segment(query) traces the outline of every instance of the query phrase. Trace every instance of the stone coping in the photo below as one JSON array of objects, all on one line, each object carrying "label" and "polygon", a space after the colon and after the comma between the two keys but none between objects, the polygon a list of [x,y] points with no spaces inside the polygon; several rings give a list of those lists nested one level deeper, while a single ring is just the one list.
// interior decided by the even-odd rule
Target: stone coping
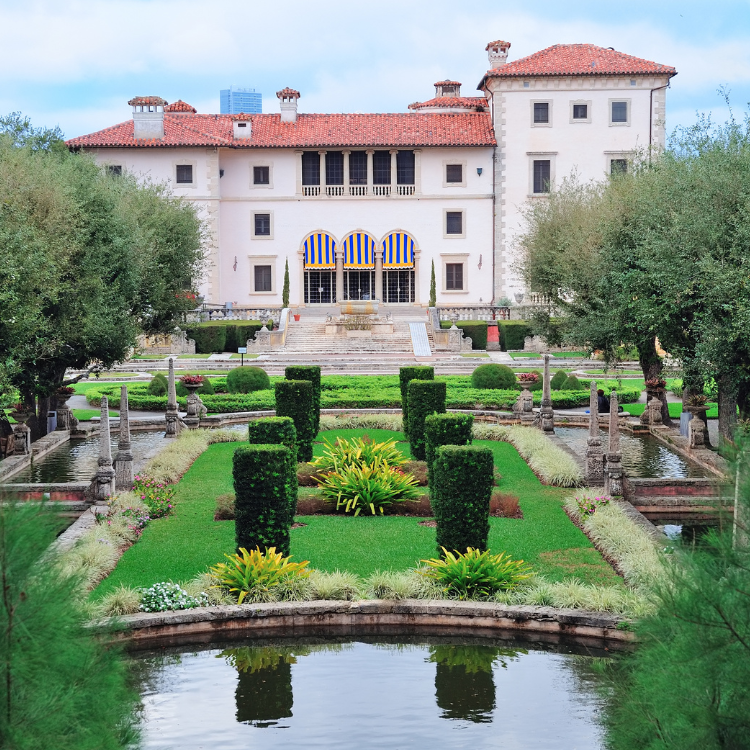
[{"label": "stone coping", "polygon": [[141,613],[114,618],[93,625],[114,624],[119,628],[118,637],[137,647],[149,647],[154,641],[175,639],[182,640],[213,638],[226,635],[261,636],[270,635],[301,636],[313,629],[319,633],[354,635],[379,629],[402,632],[417,628],[439,634],[450,630],[462,629],[485,635],[497,635],[501,632],[513,631],[556,637],[574,636],[613,642],[629,642],[634,640],[633,632],[618,626],[630,622],[627,618],[609,613],[536,606],[515,606],[484,602],[466,602],[446,600],[380,600],[334,601],[316,601],[261,604],[226,605],[156,613]]}]

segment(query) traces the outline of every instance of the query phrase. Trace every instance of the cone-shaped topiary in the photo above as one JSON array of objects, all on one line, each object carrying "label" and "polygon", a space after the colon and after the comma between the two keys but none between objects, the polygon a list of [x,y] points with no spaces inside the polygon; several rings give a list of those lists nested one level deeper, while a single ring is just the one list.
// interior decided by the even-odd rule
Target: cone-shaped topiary
[{"label": "cone-shaped topiary", "polygon": [[516,376],[509,366],[499,364],[484,364],[476,368],[472,374],[472,387],[480,389],[502,389],[511,390],[517,388]]},{"label": "cone-shaped topiary", "polygon": [[567,379],[567,373],[563,370],[558,370],[552,377],[550,383],[551,390],[561,390],[564,384]]},{"label": "cone-shaped topiary", "polygon": [[227,385],[227,389],[229,393],[248,393],[260,390],[270,389],[270,381],[266,372],[259,367],[253,366],[246,366],[233,369],[228,373],[226,381]]},{"label": "cone-shaped topiary", "polygon": [[430,293],[429,298],[429,307],[436,307],[436,281],[434,260],[433,258],[431,265]]},{"label": "cone-shaped topiary", "polygon": [[285,268],[283,285],[282,296],[282,304],[283,308],[288,308],[289,306],[290,280],[289,275],[289,270],[288,257],[285,262]]},{"label": "cone-shaped topiary", "polygon": [[161,373],[157,373],[148,384],[147,391],[149,395],[158,396],[167,396],[168,384],[167,378]]},{"label": "cone-shaped topiary", "polygon": [[561,390],[578,391],[585,389],[576,376],[571,375],[566,378],[566,380],[561,389]]}]

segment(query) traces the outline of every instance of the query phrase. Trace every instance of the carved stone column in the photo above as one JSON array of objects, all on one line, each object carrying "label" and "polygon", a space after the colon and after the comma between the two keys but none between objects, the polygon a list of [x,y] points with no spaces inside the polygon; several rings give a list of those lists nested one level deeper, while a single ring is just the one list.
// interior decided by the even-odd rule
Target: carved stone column
[{"label": "carved stone column", "polygon": [[375,299],[384,304],[383,293],[383,252],[382,247],[375,250]]},{"label": "carved stone column", "polygon": [[120,416],[118,450],[115,460],[115,469],[116,489],[119,491],[132,489],[134,481],[133,460],[130,436],[128,394],[126,385],[121,385]]},{"label": "carved stone column", "polygon": [[115,490],[115,471],[112,464],[108,397],[102,396],[101,400],[100,425],[99,437],[100,451],[97,471],[93,481],[93,495],[96,502],[106,502]]},{"label": "carved stone column", "polygon": [[604,484],[604,453],[599,428],[598,399],[596,381],[591,381],[590,388],[590,402],[589,435],[587,440],[586,461],[585,478],[588,486],[600,486]]},{"label": "carved stone column", "polygon": [[554,433],[554,413],[551,400],[550,373],[550,355],[545,353],[544,358],[543,393],[540,412],[541,420],[540,418],[542,432]]},{"label": "carved stone column", "polygon": [[605,491],[612,496],[622,496],[623,490],[622,453],[621,454],[618,418],[618,397],[616,391],[611,391],[610,401],[609,438],[607,457]]},{"label": "carved stone column", "polygon": [[390,177],[391,195],[397,195],[397,158],[398,150],[390,150],[391,160],[391,172]]},{"label": "carved stone column", "polygon": [[344,194],[349,196],[349,185],[350,175],[349,158],[352,151],[346,150],[342,151],[343,157],[343,176]]},{"label": "carved stone column", "polygon": [[374,150],[370,149],[366,150],[367,160],[367,194],[373,194],[373,160]]},{"label": "carved stone column", "polygon": [[177,403],[174,370],[174,361],[170,357],[168,368],[168,400],[165,418],[166,422],[165,438],[176,438],[184,426],[179,417],[178,407]]},{"label": "carved stone column", "polygon": [[335,270],[336,292],[336,299],[333,300],[335,304],[337,301],[346,299],[344,292],[344,255],[342,250],[337,249],[335,253]]}]

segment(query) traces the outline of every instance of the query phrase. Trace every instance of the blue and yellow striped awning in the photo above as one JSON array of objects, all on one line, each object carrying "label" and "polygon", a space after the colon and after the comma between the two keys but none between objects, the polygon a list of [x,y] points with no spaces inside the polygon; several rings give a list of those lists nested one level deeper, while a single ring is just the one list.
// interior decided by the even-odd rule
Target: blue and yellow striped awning
[{"label": "blue and yellow striped awning", "polygon": [[383,242],[383,268],[387,269],[410,268],[414,267],[414,242],[412,238],[404,232],[394,232],[386,236]]},{"label": "blue and yellow striped awning", "polygon": [[304,253],[304,260],[305,268],[335,269],[335,250],[336,242],[331,236],[324,232],[318,232],[311,235],[305,240],[303,245]]},{"label": "blue and yellow striped awning", "polygon": [[344,267],[354,269],[365,269],[374,268],[375,264],[375,254],[376,242],[371,236],[364,232],[356,232],[346,237],[342,245],[344,261]]}]

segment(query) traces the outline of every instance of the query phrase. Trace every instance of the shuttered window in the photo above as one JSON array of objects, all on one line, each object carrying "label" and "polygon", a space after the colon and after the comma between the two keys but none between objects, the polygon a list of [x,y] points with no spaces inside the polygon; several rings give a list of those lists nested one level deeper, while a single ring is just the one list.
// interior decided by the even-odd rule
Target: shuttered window
[{"label": "shuttered window", "polygon": [[463,164],[450,164],[446,166],[446,183],[463,183]]},{"label": "shuttered window", "polygon": [[446,234],[454,234],[459,235],[463,234],[463,213],[459,211],[455,212],[450,211],[446,213]]}]

